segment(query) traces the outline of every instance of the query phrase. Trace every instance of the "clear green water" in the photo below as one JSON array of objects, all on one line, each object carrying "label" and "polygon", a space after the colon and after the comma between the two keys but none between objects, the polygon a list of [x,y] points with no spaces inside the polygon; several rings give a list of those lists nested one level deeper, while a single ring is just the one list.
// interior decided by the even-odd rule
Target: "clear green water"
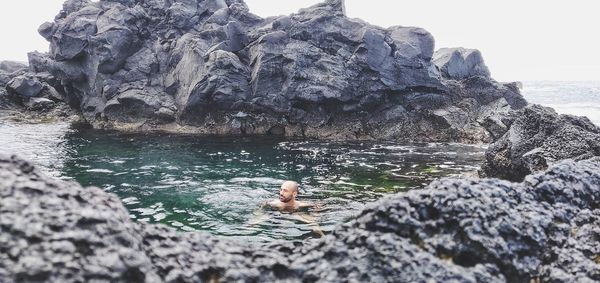
[{"label": "clear green water", "polygon": [[256,225],[248,225],[258,219],[255,213],[262,202],[277,199],[280,183],[289,179],[298,181],[301,185],[300,200],[321,203],[321,211],[309,210],[325,233],[358,213],[365,203],[377,200],[387,194],[419,188],[438,177],[455,175],[476,170],[483,157],[483,147],[453,144],[340,143],[284,140],[265,138],[223,138],[190,136],[122,134],[103,131],[70,129],[67,124],[12,124],[0,121],[0,147],[2,151],[15,152],[33,161],[50,175],[78,181],[85,186],[98,186],[119,196],[136,221],[165,224],[183,230],[202,230],[214,234],[249,241],[268,241],[276,239],[299,239],[316,237],[309,226],[295,218],[292,214],[269,210],[262,212],[262,221]]}]

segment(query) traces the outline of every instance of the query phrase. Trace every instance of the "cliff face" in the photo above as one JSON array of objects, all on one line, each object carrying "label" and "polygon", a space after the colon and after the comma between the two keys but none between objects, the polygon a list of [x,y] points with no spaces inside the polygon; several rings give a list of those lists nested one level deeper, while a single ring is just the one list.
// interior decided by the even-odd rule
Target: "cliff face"
[{"label": "cliff face", "polygon": [[30,70],[39,73],[48,73],[60,81],[57,87],[71,105],[81,110],[86,120],[96,127],[138,130],[157,130],[221,134],[271,134],[327,138],[366,139],[489,141],[492,137],[484,120],[526,105],[515,85],[498,83],[492,80],[479,51],[464,49],[443,49],[435,53],[433,36],[421,28],[396,26],[385,29],[345,17],[343,0],[329,0],[291,15],[263,19],[250,13],[242,0],[158,0],[148,1],[102,0],[98,2],[69,0],[53,23],[44,23],[38,31],[50,42],[50,54],[30,53]]},{"label": "cliff face", "polygon": [[198,282],[202,281],[247,282],[326,282],[342,280],[373,282],[449,281],[462,282],[595,282],[600,280],[600,267],[598,263],[600,251],[600,158],[576,162],[564,161],[541,174],[528,176],[523,183],[512,183],[495,179],[444,179],[434,182],[424,189],[397,194],[368,205],[357,218],[341,226],[321,240],[312,242],[283,242],[266,245],[247,245],[197,232],[181,233],[167,227],[133,222],[118,198],[97,188],[82,188],[78,184],[52,179],[43,175],[29,163],[12,156],[0,155],[0,275],[3,282],[80,282],[89,281],[126,282]]}]

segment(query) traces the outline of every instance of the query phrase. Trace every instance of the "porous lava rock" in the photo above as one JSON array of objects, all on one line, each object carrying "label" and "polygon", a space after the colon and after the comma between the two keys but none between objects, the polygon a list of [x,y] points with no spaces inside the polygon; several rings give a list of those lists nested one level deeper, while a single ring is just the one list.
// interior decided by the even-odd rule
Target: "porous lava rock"
[{"label": "porous lava rock", "polygon": [[594,124],[586,117],[581,117],[572,115],[558,114],[551,108],[538,105],[532,105],[509,114],[505,119],[508,129],[504,134],[488,147],[485,154],[485,160],[479,175],[483,177],[494,177],[516,181],[521,181],[526,175],[545,170],[551,165],[564,159],[582,160],[595,156],[600,156],[600,128]]},{"label": "porous lava rock", "polygon": [[83,188],[75,183],[45,177],[29,163],[14,156],[0,155],[0,275],[3,282],[80,282],[84,281],[121,282],[164,282],[235,281],[329,282],[343,280],[373,282],[591,282],[600,280],[600,209],[600,157],[579,161],[565,160],[540,174],[527,176],[521,184],[495,179],[441,179],[422,189],[394,195],[370,204],[354,219],[336,228],[333,233],[320,240],[300,242],[276,242],[269,244],[245,244],[196,232],[179,232],[169,227],[133,222],[118,198],[97,188]]}]

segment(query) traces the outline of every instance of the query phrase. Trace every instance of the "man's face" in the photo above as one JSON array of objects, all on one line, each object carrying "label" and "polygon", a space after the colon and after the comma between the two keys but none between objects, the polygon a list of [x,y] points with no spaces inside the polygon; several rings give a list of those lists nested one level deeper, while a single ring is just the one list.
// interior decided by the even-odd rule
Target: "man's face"
[{"label": "man's face", "polygon": [[296,189],[292,186],[285,184],[284,183],[281,187],[279,194],[279,200],[282,202],[286,203],[290,201],[295,198],[297,194]]}]

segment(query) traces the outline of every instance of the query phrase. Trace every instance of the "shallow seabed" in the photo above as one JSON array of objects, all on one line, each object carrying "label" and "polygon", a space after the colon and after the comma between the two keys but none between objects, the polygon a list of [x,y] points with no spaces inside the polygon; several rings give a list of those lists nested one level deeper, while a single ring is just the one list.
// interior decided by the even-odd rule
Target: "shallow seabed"
[{"label": "shallow seabed", "polygon": [[319,203],[321,210],[311,209],[303,213],[315,219],[325,233],[358,213],[365,203],[377,200],[387,194],[423,187],[435,178],[475,171],[483,158],[483,148],[479,146],[435,143],[414,144],[301,141],[259,137],[227,138],[187,136],[126,134],[85,129],[71,129],[67,123],[32,124],[1,123],[0,125],[0,147],[2,151],[15,152],[34,162],[45,172],[56,177],[75,180],[86,186],[98,186],[119,196],[131,213],[131,217],[144,222],[161,223],[183,230],[204,230],[213,234],[242,240],[263,242],[278,239],[302,239],[316,236],[308,225],[297,219],[296,215],[269,210],[259,211],[260,203],[276,198],[281,181],[289,179],[301,182],[300,200]]}]

